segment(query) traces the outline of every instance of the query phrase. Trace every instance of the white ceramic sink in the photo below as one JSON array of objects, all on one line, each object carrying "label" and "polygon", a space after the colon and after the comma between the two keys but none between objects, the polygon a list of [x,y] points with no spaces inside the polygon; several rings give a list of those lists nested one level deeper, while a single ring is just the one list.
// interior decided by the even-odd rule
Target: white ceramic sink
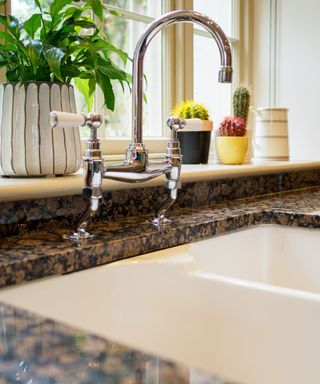
[{"label": "white ceramic sink", "polygon": [[67,323],[109,338],[219,375],[233,382],[251,384],[271,384],[320,383],[320,297],[319,293],[320,267],[320,232],[300,229],[263,226],[141,256],[104,266],[64,276],[51,278],[1,290],[0,300]]},{"label": "white ceramic sink", "polygon": [[270,226],[266,225],[252,228],[221,236],[189,245],[187,251],[193,258],[197,269],[201,272],[227,276],[234,278],[249,280],[255,282],[320,293],[320,232],[316,230],[311,230],[283,227]]}]

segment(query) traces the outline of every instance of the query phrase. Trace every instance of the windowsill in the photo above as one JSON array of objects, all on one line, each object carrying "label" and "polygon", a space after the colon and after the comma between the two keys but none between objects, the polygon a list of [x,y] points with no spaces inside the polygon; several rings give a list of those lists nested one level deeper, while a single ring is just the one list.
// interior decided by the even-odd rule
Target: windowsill
[{"label": "windowsill", "polygon": [[[40,198],[81,194],[83,181],[82,174],[82,169],[76,174],[60,177],[26,178],[12,178],[0,177],[0,201],[10,201]],[[320,161],[293,161],[289,162],[269,161],[267,162],[254,162],[241,165],[229,166],[217,164],[199,165],[183,165],[181,174],[182,182],[194,182],[198,181],[254,175],[276,173],[299,170],[320,168]],[[164,176],[143,183],[137,184],[126,183],[109,180],[105,180],[103,184],[103,189],[107,191],[138,188],[163,185],[164,181]]]}]

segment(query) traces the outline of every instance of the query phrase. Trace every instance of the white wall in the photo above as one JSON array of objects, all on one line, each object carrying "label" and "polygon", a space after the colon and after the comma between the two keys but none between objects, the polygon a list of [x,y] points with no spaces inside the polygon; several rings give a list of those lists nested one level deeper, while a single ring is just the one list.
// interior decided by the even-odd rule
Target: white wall
[{"label": "white wall", "polygon": [[254,55],[255,59],[254,88],[254,106],[273,105],[289,108],[289,131],[290,159],[320,160],[320,119],[318,115],[320,111],[320,18],[320,0],[255,0],[255,18]]},{"label": "white wall", "polygon": [[270,94],[270,41],[269,37],[270,33],[270,0],[254,0],[253,29],[253,47],[252,54],[254,54],[253,67],[253,72],[254,72],[252,88],[253,100],[254,107],[265,106],[270,104],[269,96]]}]

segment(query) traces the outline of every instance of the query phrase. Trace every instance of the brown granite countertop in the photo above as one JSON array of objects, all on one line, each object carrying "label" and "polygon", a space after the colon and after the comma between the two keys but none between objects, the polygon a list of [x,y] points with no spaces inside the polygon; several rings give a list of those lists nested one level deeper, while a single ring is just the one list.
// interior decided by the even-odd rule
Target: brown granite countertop
[{"label": "brown granite countertop", "polygon": [[[93,224],[94,239],[78,244],[63,239],[63,235],[71,229],[67,221],[62,221],[62,225],[57,225],[57,219],[45,221],[27,229],[18,221],[20,217],[31,217],[45,209],[48,217],[59,207],[66,211],[70,200],[52,200],[36,202],[40,207],[28,203],[24,208],[17,203],[4,206],[2,213],[3,227],[10,234],[11,225],[21,226],[21,231],[14,228],[15,235],[1,237],[0,247],[0,286],[2,287],[47,276],[68,273],[153,251],[211,237],[218,234],[258,224],[272,224],[320,228],[320,186],[311,187],[319,184],[320,177],[317,171],[310,176],[309,186],[291,191],[272,193],[284,188],[288,183],[288,188],[296,187],[298,175],[275,177],[223,181],[206,185],[195,184],[182,190],[183,204],[177,205],[170,211],[173,223],[159,230],[150,225],[151,214],[134,215],[106,222],[101,219]],[[106,383],[141,384],[152,378],[163,384],[188,384],[192,373],[192,384],[222,384],[218,378],[207,376],[196,371],[129,348],[7,305],[0,303],[0,383],[24,382],[45,384],[58,383]],[[118,213],[132,201],[147,205],[146,196],[150,197],[150,190],[137,199],[136,191],[131,195],[116,194],[114,200],[119,206]],[[253,189],[258,193],[264,193],[264,196],[251,196]],[[239,185],[242,193],[246,198],[238,198]],[[12,213],[16,214],[17,224],[12,221]],[[216,199],[224,193],[227,199]],[[153,196],[160,195],[159,190],[155,190]],[[131,206],[132,213],[136,212],[136,206]],[[82,210],[81,206],[73,205],[77,209]]]},{"label": "brown granite countertop", "polygon": [[47,276],[68,273],[153,251],[207,238],[225,232],[249,226],[261,224],[275,224],[316,228],[320,228],[320,187],[313,187],[290,192],[277,193],[261,197],[255,197],[212,203],[198,207],[186,208],[176,208],[171,211],[172,223],[159,231],[150,224],[151,214],[134,216],[114,221],[94,223],[95,239],[78,244],[63,239],[63,234],[69,231],[70,227],[56,228],[53,224],[41,229],[28,231],[19,235],[2,238],[0,246],[0,286],[2,287]]}]

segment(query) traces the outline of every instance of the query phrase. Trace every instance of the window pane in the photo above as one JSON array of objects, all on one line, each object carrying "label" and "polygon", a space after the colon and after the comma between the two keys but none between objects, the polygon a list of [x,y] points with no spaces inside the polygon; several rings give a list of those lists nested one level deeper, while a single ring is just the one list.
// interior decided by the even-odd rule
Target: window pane
[{"label": "window pane", "polygon": [[17,17],[23,19],[30,17],[35,10],[35,5],[33,0],[11,0],[11,13],[15,15]]},{"label": "window pane", "polygon": [[161,12],[161,0],[108,0],[108,1],[104,3],[125,9],[129,11],[152,17],[156,17],[160,16]]},{"label": "window pane", "polygon": [[218,23],[223,30],[227,36],[232,37],[232,0],[194,0],[194,10],[202,13],[208,16]]},{"label": "window pane", "polygon": [[[146,53],[144,63],[144,72],[147,80],[145,90],[147,101],[144,105],[143,117],[144,131],[144,137],[153,137],[162,136],[161,93],[162,78],[161,73],[161,35],[159,34],[153,40]],[[105,29],[112,43],[128,53],[130,57],[133,57],[134,50],[137,42],[147,25],[144,23],[126,19],[122,17],[117,17],[110,15],[106,15]],[[132,105],[131,94],[127,88],[124,93],[121,87],[117,82],[114,82],[114,88],[116,99],[116,107],[114,112],[104,110],[104,112],[108,122],[104,136],[113,137],[131,137],[131,113]],[[132,73],[132,67],[129,62],[126,71]],[[121,66],[120,59],[113,55],[113,59]],[[134,2],[138,4],[139,0]]]},{"label": "window pane", "polygon": [[104,3],[111,5],[119,7],[130,11],[133,12],[145,15],[152,17],[158,17],[161,13],[161,0],[108,0]]},{"label": "window pane", "polygon": [[231,84],[222,84],[217,82],[220,65],[220,57],[218,48],[213,39],[196,35],[194,35],[194,100],[203,104],[208,108],[210,117],[214,122],[214,127],[217,128],[224,117],[231,114]]},{"label": "window pane", "polygon": [[[210,117],[214,122],[214,127],[217,128],[224,117],[231,114],[231,85],[218,83],[218,74],[220,67],[220,56],[218,48],[212,38],[194,34],[194,99],[203,104],[209,109]],[[194,9],[207,15],[217,22],[226,34],[231,37],[232,31],[232,0],[194,0]]]}]

